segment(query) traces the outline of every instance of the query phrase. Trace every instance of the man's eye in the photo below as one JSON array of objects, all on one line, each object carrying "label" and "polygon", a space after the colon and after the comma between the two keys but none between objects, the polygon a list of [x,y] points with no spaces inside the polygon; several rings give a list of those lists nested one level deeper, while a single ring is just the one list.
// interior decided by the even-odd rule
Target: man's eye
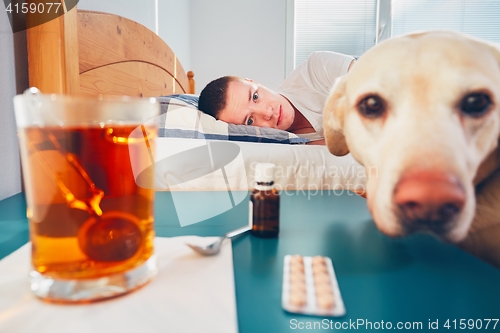
[{"label": "man's eye", "polygon": [[254,102],[258,100],[259,96],[257,92],[255,92],[252,97]]},{"label": "man's eye", "polygon": [[250,117],[250,119],[249,117],[246,123],[246,125],[250,125],[249,126],[253,124],[254,120],[253,122],[253,118]]}]

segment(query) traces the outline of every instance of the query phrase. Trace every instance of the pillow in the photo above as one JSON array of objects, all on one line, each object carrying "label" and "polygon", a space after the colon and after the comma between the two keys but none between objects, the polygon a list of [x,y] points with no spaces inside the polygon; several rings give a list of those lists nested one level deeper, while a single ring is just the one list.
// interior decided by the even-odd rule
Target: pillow
[{"label": "pillow", "polygon": [[189,138],[201,139],[220,140],[287,144],[303,144],[309,142],[309,139],[301,138],[294,134],[286,131],[271,128],[267,128],[252,126],[228,124],[202,112],[197,108],[199,96],[190,94],[176,94],[157,98],[161,107],[161,114],[159,136],[164,137]]}]

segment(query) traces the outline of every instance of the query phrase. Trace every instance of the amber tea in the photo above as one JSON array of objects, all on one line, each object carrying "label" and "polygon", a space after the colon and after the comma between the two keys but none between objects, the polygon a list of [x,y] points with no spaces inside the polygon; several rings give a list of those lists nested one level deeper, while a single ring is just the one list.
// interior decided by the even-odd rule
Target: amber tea
[{"label": "amber tea", "polygon": [[[27,189],[28,207],[32,246],[32,264],[36,271],[55,278],[95,278],[126,271],[144,263],[153,253],[154,230],[153,225],[153,204],[154,196],[152,174],[149,189],[136,186],[131,164],[130,152],[136,142],[128,138],[130,134],[137,126],[118,126],[88,127],[83,126],[66,128],[50,127],[39,128],[33,127],[25,128],[20,134],[25,150],[24,178]],[[149,140],[151,150],[156,129],[143,126],[145,133],[143,140]],[[146,153],[139,158],[150,158]]]},{"label": "amber tea", "polygon": [[153,246],[154,238],[154,154],[160,107],[155,98],[111,97],[79,97],[60,95],[43,95],[35,88],[30,88],[25,93],[14,97],[15,114],[20,146],[31,243],[31,269],[29,275],[30,288],[35,295],[45,300],[59,302],[87,302],[117,296],[135,289],[151,280],[157,273],[157,264]]}]

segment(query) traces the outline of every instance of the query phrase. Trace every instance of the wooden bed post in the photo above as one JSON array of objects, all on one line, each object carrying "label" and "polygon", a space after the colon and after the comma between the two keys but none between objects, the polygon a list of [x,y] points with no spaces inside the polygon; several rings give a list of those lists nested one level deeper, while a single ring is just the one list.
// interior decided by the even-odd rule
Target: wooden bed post
[{"label": "wooden bed post", "polygon": [[187,74],[189,85],[189,89],[188,93],[191,94],[195,94],[195,87],[194,72],[192,71],[188,71]]},{"label": "wooden bed post", "polygon": [[[57,18],[48,22],[27,29],[27,40],[29,83],[30,87],[37,87],[43,93],[52,93],[61,94],[78,95],[80,86],[79,82],[77,24],[77,10],[75,6],[72,10]],[[27,13],[27,20],[36,20],[37,16],[31,16]],[[61,0],[62,5],[64,8],[64,1]]]}]

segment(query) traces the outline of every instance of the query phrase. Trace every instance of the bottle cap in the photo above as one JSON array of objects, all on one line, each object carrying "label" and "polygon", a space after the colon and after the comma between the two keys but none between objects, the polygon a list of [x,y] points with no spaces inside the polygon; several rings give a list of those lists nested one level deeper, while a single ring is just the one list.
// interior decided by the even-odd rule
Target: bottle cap
[{"label": "bottle cap", "polygon": [[274,182],[275,174],[275,164],[271,163],[257,163],[255,168],[254,181],[260,183],[267,183]]}]

